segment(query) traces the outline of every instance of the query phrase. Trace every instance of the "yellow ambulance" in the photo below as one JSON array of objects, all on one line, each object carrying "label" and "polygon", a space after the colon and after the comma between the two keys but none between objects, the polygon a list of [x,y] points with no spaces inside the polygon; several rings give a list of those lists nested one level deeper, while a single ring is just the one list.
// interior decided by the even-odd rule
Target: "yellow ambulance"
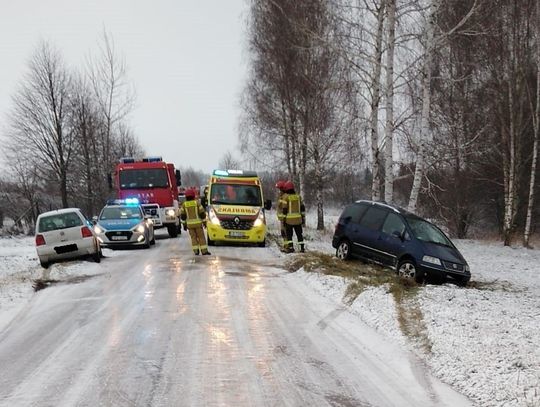
[{"label": "yellow ambulance", "polygon": [[206,201],[208,214],[207,223],[207,233],[208,245],[213,245],[217,242],[239,242],[256,244],[261,247],[265,246],[266,228],[265,209],[269,210],[271,206],[270,200],[264,201],[261,182],[256,172],[237,170],[214,170],[208,185],[208,191],[204,201]]}]

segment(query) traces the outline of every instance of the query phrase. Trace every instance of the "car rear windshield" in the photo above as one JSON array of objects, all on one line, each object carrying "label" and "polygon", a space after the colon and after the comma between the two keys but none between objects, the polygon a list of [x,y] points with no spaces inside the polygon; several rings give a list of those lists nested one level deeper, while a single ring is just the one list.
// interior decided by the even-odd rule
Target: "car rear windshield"
[{"label": "car rear windshield", "polygon": [[260,187],[253,185],[229,184],[215,184],[211,186],[210,195],[210,204],[217,204],[244,205],[249,206],[262,206]]},{"label": "car rear windshield", "polygon": [[412,230],[414,236],[421,241],[438,244],[446,246],[454,247],[450,240],[435,226],[428,222],[424,220],[414,217],[406,217],[407,221]]},{"label": "car rear windshield", "polygon": [[76,212],[67,212],[63,213],[41,217],[39,223],[38,228],[39,232],[46,232],[80,226],[82,226],[82,221]]},{"label": "car rear windshield", "polygon": [[108,207],[103,209],[100,218],[101,220],[124,219],[141,219],[142,215],[139,207]]}]

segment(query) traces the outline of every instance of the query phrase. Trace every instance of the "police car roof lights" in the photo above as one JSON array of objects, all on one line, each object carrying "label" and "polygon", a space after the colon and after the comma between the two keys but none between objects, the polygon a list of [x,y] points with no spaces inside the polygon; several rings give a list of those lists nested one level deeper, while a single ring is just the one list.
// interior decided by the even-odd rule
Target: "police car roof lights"
[{"label": "police car roof lights", "polygon": [[111,199],[107,201],[107,205],[119,205],[134,206],[138,206],[140,203],[138,199],[139,198],[128,198],[124,199]]}]

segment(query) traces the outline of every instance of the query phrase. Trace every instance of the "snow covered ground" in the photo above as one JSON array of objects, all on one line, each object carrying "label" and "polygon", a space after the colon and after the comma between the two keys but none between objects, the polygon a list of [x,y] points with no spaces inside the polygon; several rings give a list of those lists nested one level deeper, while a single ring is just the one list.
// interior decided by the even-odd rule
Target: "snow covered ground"
[{"label": "snow covered ground", "polygon": [[[422,286],[408,304],[412,310],[420,311],[422,329],[415,338],[404,334],[399,322],[399,308],[393,297],[385,287],[370,288],[361,293],[350,306],[351,312],[364,322],[389,338],[411,348],[440,379],[453,386],[480,406],[539,406],[540,400],[540,251],[504,247],[499,243],[485,243],[469,240],[455,242],[471,266],[472,282],[471,287],[463,288],[450,284]],[[39,267],[32,238],[1,238],[0,243],[0,332],[28,300],[33,292],[31,281],[39,278],[60,280],[83,274],[91,275],[99,272],[99,267],[90,261],[78,261],[56,264],[46,271]],[[344,294],[349,282],[344,278],[300,270],[284,277],[296,285],[317,293],[339,305],[344,303]],[[308,216],[307,249],[332,253],[331,240],[334,225],[338,215],[338,211],[327,216],[327,231],[315,232],[315,216]],[[105,256],[126,256],[130,253],[106,251]],[[271,250],[283,261],[286,257],[272,245]],[[275,222],[270,218],[271,227],[276,227]]]},{"label": "snow covered ground", "polygon": [[[90,260],[86,261],[82,260],[68,261],[54,264],[46,270],[39,265],[33,237],[1,237],[0,242],[0,333],[5,326],[27,302],[34,292],[33,287],[35,280],[66,280],[70,278],[93,275],[100,272],[98,266]],[[128,252],[114,252],[104,248],[104,255],[108,257],[126,254]]]},{"label": "snow covered ground", "polygon": [[[361,320],[385,335],[411,347],[441,380],[453,386],[480,406],[540,406],[540,250],[529,250],[518,247],[505,247],[499,242],[482,242],[471,240],[453,240],[471,266],[472,280],[469,287],[462,288],[449,283],[440,285],[428,284],[422,287],[408,305],[414,311],[420,311],[422,332],[416,337],[406,337],[400,327],[396,303],[393,296],[384,287],[368,288],[350,305],[351,309]],[[345,291],[350,282],[344,278],[300,270],[289,278],[302,281],[321,295],[331,298],[337,303],[343,303]],[[314,212],[308,215],[307,248],[330,254],[334,253],[331,243],[333,230],[340,212],[334,210],[327,218],[325,232],[315,232],[316,218]]]}]

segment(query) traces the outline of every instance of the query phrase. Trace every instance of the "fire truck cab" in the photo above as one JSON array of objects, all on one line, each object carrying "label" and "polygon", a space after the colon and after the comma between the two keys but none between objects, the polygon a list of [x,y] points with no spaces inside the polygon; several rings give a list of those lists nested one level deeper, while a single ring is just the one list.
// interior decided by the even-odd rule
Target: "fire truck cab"
[{"label": "fire truck cab", "polygon": [[180,171],[175,169],[173,164],[164,162],[161,157],[146,157],[139,160],[131,157],[123,157],[117,165],[114,175],[115,183],[118,199],[138,198],[145,215],[151,218],[156,229],[166,227],[170,237],[177,237],[181,230],[181,225],[179,217],[178,188],[181,184]]},{"label": "fire truck cab", "polygon": [[217,241],[251,243],[264,247],[266,239],[266,228],[265,209],[271,209],[271,201],[264,201],[262,188],[260,180],[255,172],[238,170],[215,170],[211,176],[205,200],[208,206],[207,236],[209,245],[213,245]]}]

